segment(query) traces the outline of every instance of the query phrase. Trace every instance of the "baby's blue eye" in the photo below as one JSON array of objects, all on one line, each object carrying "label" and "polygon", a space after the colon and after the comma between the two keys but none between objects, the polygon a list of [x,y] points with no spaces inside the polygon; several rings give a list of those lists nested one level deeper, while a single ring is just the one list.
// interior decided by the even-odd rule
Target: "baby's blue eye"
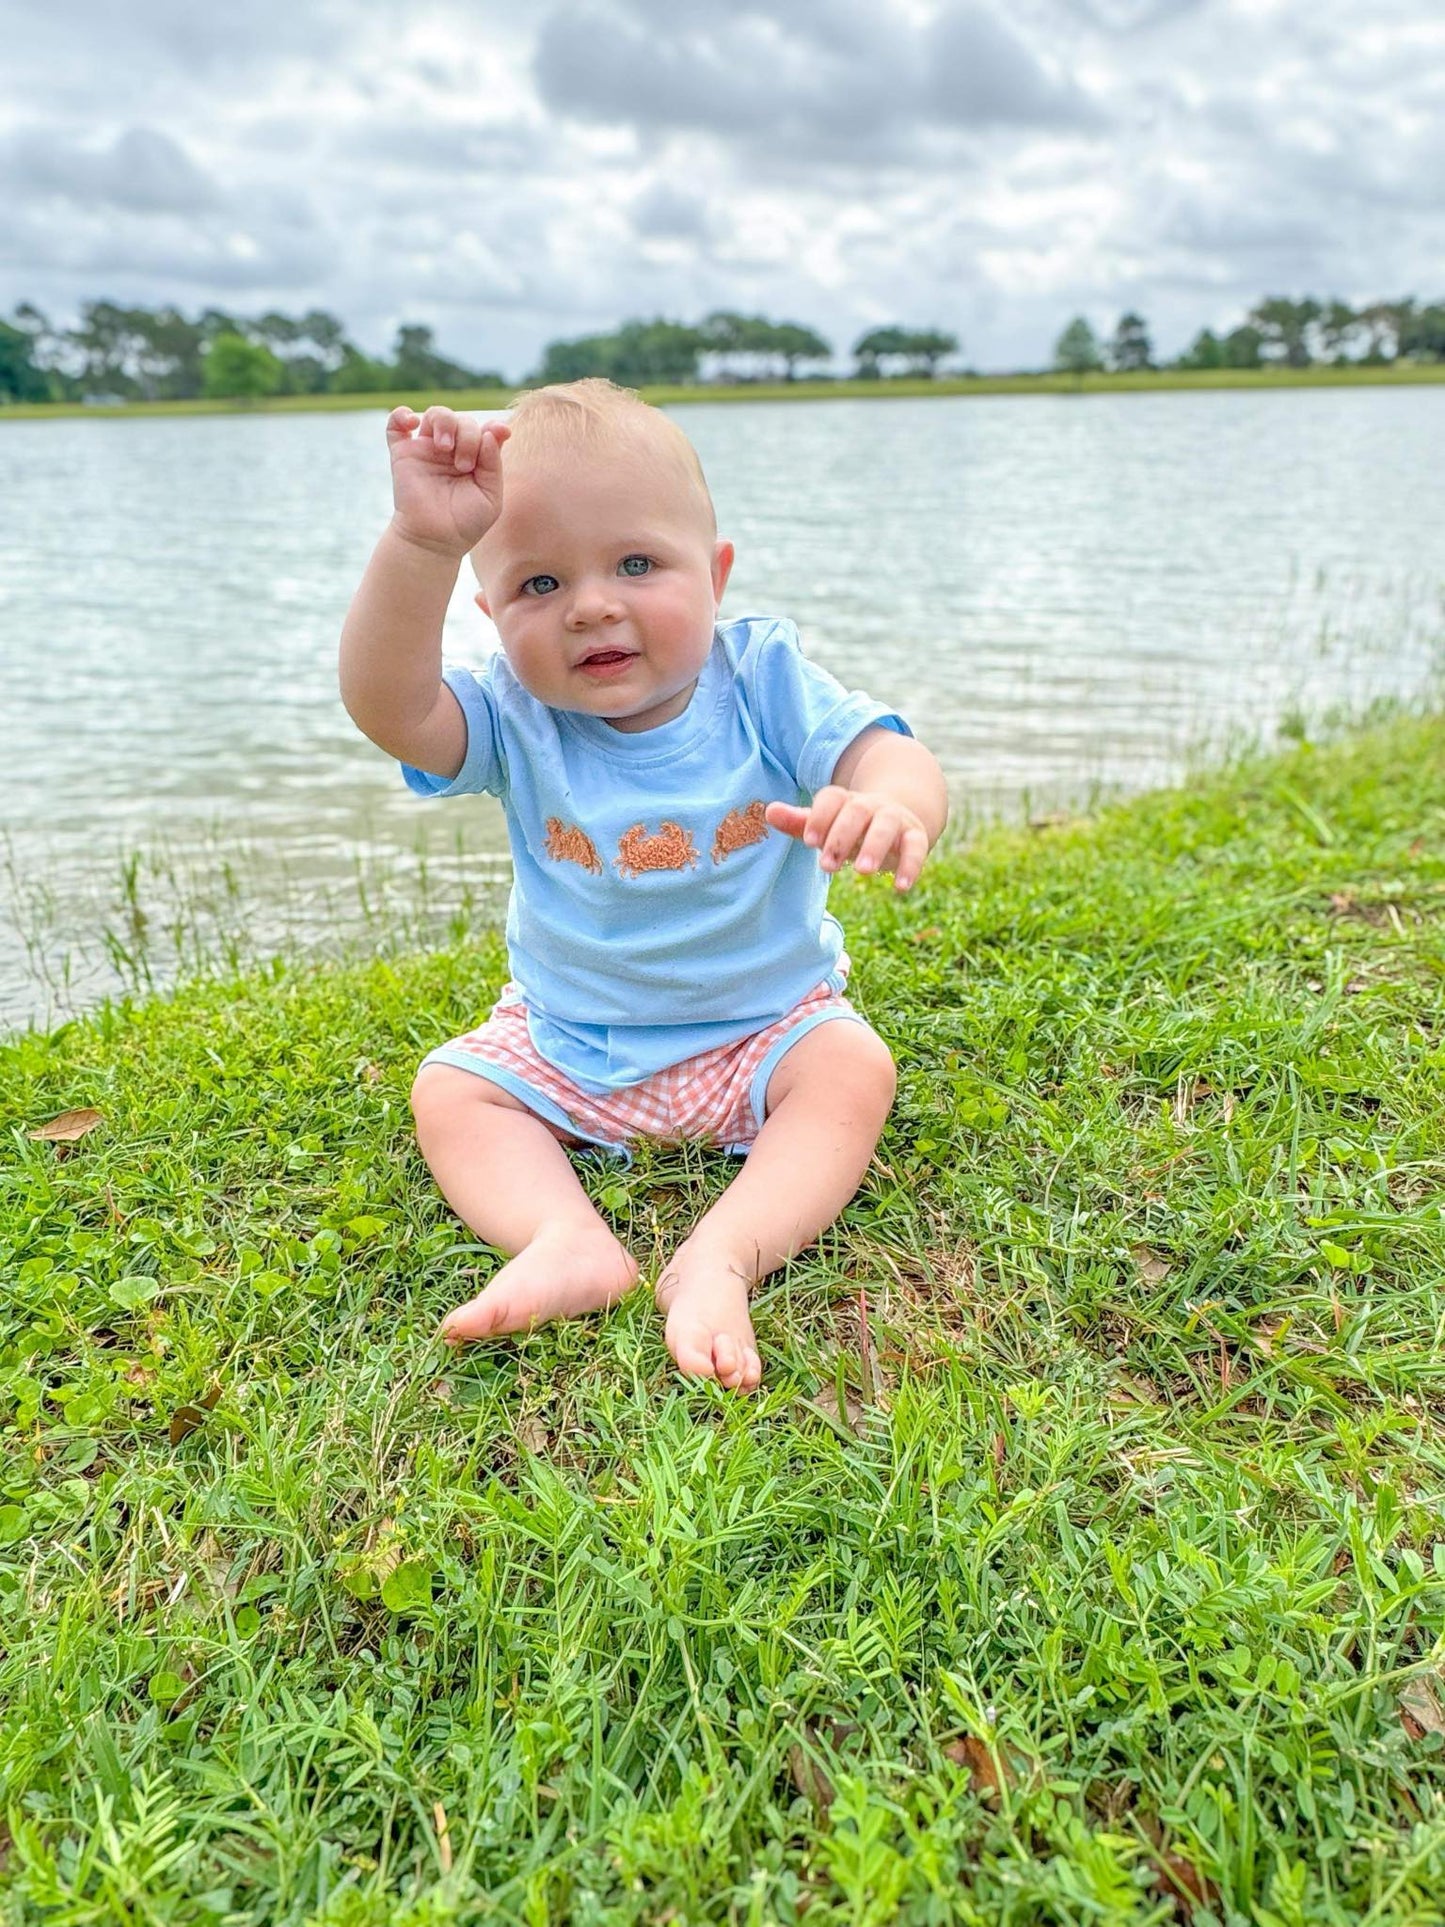
[{"label": "baby's blue eye", "polygon": [[560,586],[557,578],[549,574],[539,574],[527,579],[521,586],[522,595],[546,595],[552,593]]},{"label": "baby's blue eye", "polygon": [[649,557],[639,554],[633,554],[623,559],[619,566],[619,573],[629,576],[637,577],[650,573],[654,565]]}]

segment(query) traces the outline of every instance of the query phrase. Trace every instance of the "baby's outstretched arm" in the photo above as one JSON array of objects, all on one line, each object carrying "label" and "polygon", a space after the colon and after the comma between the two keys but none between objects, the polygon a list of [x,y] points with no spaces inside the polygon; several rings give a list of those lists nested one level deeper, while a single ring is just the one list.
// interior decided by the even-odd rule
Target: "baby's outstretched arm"
[{"label": "baby's outstretched arm", "polygon": [[403,406],[393,411],[386,428],[392,467],[394,514],[373,554],[342,629],[339,671],[342,700],[357,726],[390,755],[439,775],[455,775],[465,756],[466,730],[459,706],[441,680],[441,642],[444,619],[462,559],[495,523],[502,501],[501,446],[509,431],[499,423],[485,424],[437,406],[421,417]]},{"label": "baby's outstretched arm", "polygon": [[910,890],[947,820],[947,787],[936,759],[917,741],[880,726],[865,730],[847,747],[834,769],[832,783],[817,792],[809,806],[770,803],[765,814],[770,826],[817,848],[822,869],[832,872],[851,860],[858,872],[892,871],[898,892]]}]

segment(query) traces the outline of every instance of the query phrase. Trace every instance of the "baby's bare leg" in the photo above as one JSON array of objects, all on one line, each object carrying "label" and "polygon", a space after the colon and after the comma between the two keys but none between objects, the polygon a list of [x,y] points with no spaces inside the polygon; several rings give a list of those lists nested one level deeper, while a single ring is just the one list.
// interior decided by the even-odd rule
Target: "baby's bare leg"
[{"label": "baby's bare leg", "polygon": [[873,1031],[849,1021],[833,1020],[815,1027],[787,1051],[768,1085],[766,1120],[738,1176],[673,1257],[658,1283],[657,1302],[667,1315],[666,1342],[680,1370],[693,1375],[714,1376],[731,1388],[751,1390],[760,1382],[761,1364],[747,1307],[750,1287],[814,1241],[854,1195],[867,1168],[896,1091],[896,1072],[886,1047]]},{"label": "baby's bare leg", "polygon": [[440,1335],[451,1343],[527,1331],[549,1319],[579,1315],[610,1306],[634,1284],[638,1267],[589,1202],[556,1134],[508,1093],[475,1073],[438,1063],[421,1069],[411,1092],[419,1145],[446,1199],[476,1235],[511,1255],[478,1296],[454,1309],[443,1322]]}]

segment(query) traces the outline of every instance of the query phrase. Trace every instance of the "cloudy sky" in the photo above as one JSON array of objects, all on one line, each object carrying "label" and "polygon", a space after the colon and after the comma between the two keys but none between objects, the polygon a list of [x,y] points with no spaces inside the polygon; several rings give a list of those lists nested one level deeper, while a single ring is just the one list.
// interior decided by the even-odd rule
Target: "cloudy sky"
[{"label": "cloudy sky", "polygon": [[1202,324],[1232,324],[1258,294],[1445,295],[1445,17],[1438,0],[536,0],[238,0],[213,8],[188,0],[5,0],[0,93],[0,314],[29,299],[63,324],[87,298],[251,312],[329,307],[370,352],[385,351],[400,320],[426,322],[456,359],[521,377],[547,340],[657,313],[690,321],[721,305],[809,323],[845,351],[865,328],[890,321],[953,330],[977,368],[1038,365],[1073,312],[1108,330],[1123,307],[1144,312],[1161,352],[1176,352]]}]

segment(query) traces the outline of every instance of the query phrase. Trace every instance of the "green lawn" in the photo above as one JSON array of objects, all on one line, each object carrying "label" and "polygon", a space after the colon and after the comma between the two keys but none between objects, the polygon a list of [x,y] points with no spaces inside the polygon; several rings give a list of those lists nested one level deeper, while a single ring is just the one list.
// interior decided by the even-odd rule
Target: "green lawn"
[{"label": "green lawn", "polygon": [[[815,400],[997,395],[1065,395],[1176,390],[1292,389],[1301,387],[1414,386],[1445,383],[1445,363],[1317,365],[1301,369],[1219,370],[1202,371],[1166,369],[1127,373],[1100,372],[1079,377],[1057,373],[925,378],[747,383],[731,386],[705,384],[643,387],[643,398],[661,405],[769,400]],[[75,404],[0,404],[0,424],[9,419],[327,412],[366,410],[384,413],[402,402],[419,409],[438,402],[464,411],[493,411],[509,407],[516,388],[453,391],[287,396],[244,402],[197,400],[86,406]]]},{"label": "green lawn", "polygon": [[[1445,724],[1416,718],[1059,827],[991,833],[932,867],[909,901],[849,878],[838,886],[860,998],[901,1059],[902,1097],[868,1185],[826,1244],[758,1295],[767,1380],[752,1402],[676,1379],[645,1290],[608,1317],[448,1360],[430,1342],[439,1314],[491,1264],[447,1216],[410,1145],[405,1090],[422,1051],[478,1013],[502,973],[495,941],[357,968],[278,968],[0,1047],[9,1157],[0,1176],[0,1922],[440,1927],[440,1922],[1236,1922],[1258,1927],[1445,1919]],[[647,1268],[728,1175],[723,1159],[658,1152],[594,1182]],[[27,1134],[59,1112],[87,1108],[102,1121],[69,1145]]]}]

